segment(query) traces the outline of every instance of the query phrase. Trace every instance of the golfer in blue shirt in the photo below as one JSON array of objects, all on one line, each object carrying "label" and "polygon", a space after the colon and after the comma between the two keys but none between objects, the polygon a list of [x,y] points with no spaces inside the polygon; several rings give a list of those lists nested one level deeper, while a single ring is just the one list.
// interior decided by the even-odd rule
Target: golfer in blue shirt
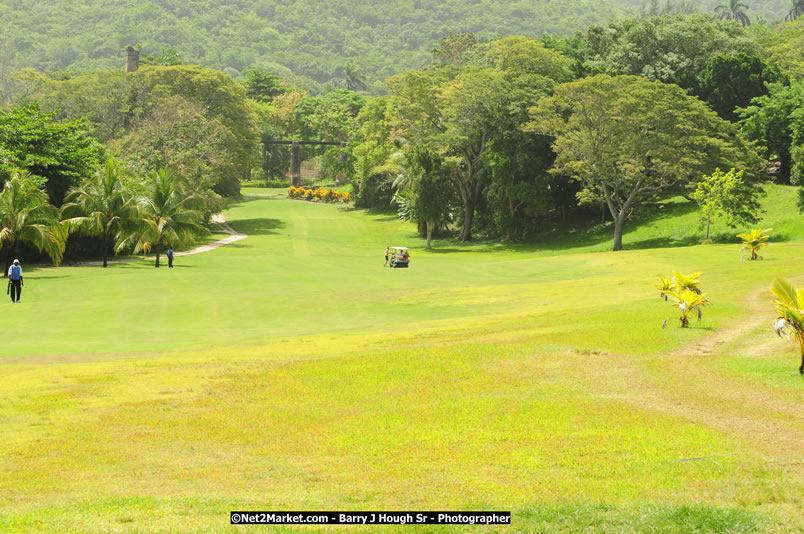
[{"label": "golfer in blue shirt", "polygon": [[21,291],[23,284],[23,275],[19,260],[15,259],[9,269],[8,273],[9,279],[11,302],[20,302]]}]

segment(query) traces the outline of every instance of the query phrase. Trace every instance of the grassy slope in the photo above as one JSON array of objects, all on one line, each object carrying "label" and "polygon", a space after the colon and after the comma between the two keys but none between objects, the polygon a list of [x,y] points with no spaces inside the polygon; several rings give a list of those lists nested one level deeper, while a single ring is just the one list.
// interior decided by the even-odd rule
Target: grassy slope
[{"label": "grassy slope", "polygon": [[[800,408],[804,395],[793,349],[769,333],[773,310],[765,289],[775,276],[800,277],[804,234],[790,188],[773,187],[767,200],[770,214],[764,223],[792,240],[771,245],[763,262],[740,262],[736,244],[587,253],[608,247],[607,234],[572,235],[579,247],[558,249],[561,231],[533,246],[437,244],[438,250],[426,253],[408,225],[341,207],[266,198],[243,201],[226,212],[233,226],[251,237],[222,250],[178,259],[176,269],[156,269],[144,262],[101,268],[28,269],[22,302],[5,325],[0,384],[0,531],[126,531],[227,530],[229,509],[512,509],[517,530],[709,532],[794,531],[803,528],[801,447],[804,424]],[[704,287],[714,304],[704,312],[704,322],[688,330],[659,327],[674,312],[650,287],[658,274],[704,270]],[[695,234],[695,213],[671,204],[626,234],[626,246],[689,243]],[[412,269],[392,270],[380,267],[385,244],[412,246]]]}]

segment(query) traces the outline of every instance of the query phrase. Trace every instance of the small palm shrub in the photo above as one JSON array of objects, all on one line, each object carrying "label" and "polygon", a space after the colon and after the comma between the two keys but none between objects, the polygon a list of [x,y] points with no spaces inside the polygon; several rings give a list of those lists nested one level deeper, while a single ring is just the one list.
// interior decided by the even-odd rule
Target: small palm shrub
[{"label": "small palm shrub", "polygon": [[697,311],[699,321],[701,314],[700,308],[711,303],[703,293],[697,293],[689,289],[685,289],[679,292],[672,290],[665,293],[673,298],[676,306],[681,313],[680,318],[680,323],[682,328],[686,328],[689,324],[689,316],[693,311]]},{"label": "small palm shrub", "polygon": [[700,278],[701,272],[696,272],[689,275],[685,275],[676,271],[673,271],[673,290],[680,291],[687,289],[701,295],[701,289],[697,286],[701,283]]},{"label": "small palm shrub", "polygon": [[[673,270],[673,277],[669,279],[660,276],[660,283],[654,284],[659,290],[660,296],[667,301],[671,296],[674,304],[681,313],[680,320],[681,327],[687,327],[689,324],[689,316],[694,310],[700,322],[702,315],[701,307],[711,303],[702,292],[699,286],[701,282],[700,278],[701,272],[698,272],[686,275]],[[667,318],[664,322],[663,327],[666,326]]]},{"label": "small palm shrub", "polygon": [[767,241],[770,236],[762,234],[768,234],[773,228],[766,228],[768,229],[761,230],[753,229],[746,233],[737,234],[738,238],[742,239],[743,246],[740,251],[746,251],[750,252],[750,260],[762,259],[762,257],[758,255],[759,250],[767,245]]},{"label": "small palm shrub", "polygon": [[660,282],[653,285],[658,288],[660,298],[663,298],[666,302],[668,299],[667,292],[673,289],[673,280],[659,276]]},{"label": "small palm shrub", "polygon": [[777,279],[771,287],[771,291],[775,298],[774,302],[777,313],[777,318],[774,322],[774,328],[778,336],[785,336],[792,339],[797,343],[802,360],[798,372],[804,376],[804,286],[797,289],[787,280]]}]

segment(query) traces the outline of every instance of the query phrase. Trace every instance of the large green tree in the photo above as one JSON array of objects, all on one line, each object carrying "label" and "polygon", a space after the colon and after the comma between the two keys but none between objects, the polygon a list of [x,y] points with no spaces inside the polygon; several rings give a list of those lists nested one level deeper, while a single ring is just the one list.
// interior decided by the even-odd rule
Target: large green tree
[{"label": "large green tree", "polygon": [[260,137],[256,105],[248,98],[244,87],[222,72],[195,66],[179,65],[146,67],[130,75],[134,77],[142,77],[144,85],[148,90],[151,98],[158,99],[160,95],[169,95],[178,96],[194,103],[204,110],[204,116],[219,123],[221,127],[221,140],[231,156],[231,167],[225,176],[215,184],[215,189],[220,195],[231,196],[239,194],[239,182],[249,177],[253,166],[259,161]]},{"label": "large green tree", "polygon": [[742,119],[741,129],[744,135],[758,143],[762,150],[762,155],[769,160],[778,160],[780,164],[778,171],[778,181],[782,183],[790,183],[793,166],[792,153],[797,145],[796,132],[804,129],[798,126],[801,122],[801,111],[804,107],[804,82],[794,82],[790,85],[779,83],[768,85],[768,94],[753,99],[750,106],[739,112]]},{"label": "large green tree", "polygon": [[79,182],[82,178],[91,176],[101,160],[103,148],[96,140],[86,134],[86,123],[82,118],[59,123],[55,119],[55,112],[43,113],[35,102],[27,105],[0,112],[0,179],[7,179],[15,168],[28,170],[31,174],[45,179],[45,187],[52,203],[60,205],[68,189]]},{"label": "large green tree", "polygon": [[562,215],[566,217],[566,203],[559,193],[564,181],[561,177],[554,177],[547,172],[555,159],[548,138],[524,131],[520,126],[529,120],[528,111],[541,97],[551,94],[556,84],[571,78],[567,58],[547,48],[540,42],[520,35],[499,39],[488,44],[487,56],[496,70],[509,84],[504,110],[496,124],[484,158],[489,171],[489,181],[484,193],[487,215],[491,220],[490,234],[502,236],[509,240],[525,239],[538,230],[540,219],[556,204]]},{"label": "large green tree", "polygon": [[454,194],[454,189],[449,179],[450,172],[439,155],[431,150],[423,146],[418,146],[408,151],[405,156],[405,166],[410,177],[410,194],[407,198],[411,218],[425,227],[426,249],[430,249],[432,237],[435,227],[449,216],[449,210]]},{"label": "large green tree", "polygon": [[667,15],[638,20],[634,19],[612,22],[605,26],[593,26],[588,29],[585,56],[586,64],[592,69],[600,69],[604,72],[629,75],[638,75],[648,79],[678,84],[685,89],[695,89],[699,74],[715,54],[735,55],[741,53],[757,55],[759,45],[741,28],[736,28],[732,22],[718,20],[707,14],[695,13],[678,15]]},{"label": "large green tree", "polygon": [[[522,205],[521,198],[523,189],[528,189],[533,180],[526,169],[535,163],[525,155],[517,155],[509,145],[520,143],[522,136],[510,135],[526,117],[526,110],[540,97],[550,91],[555,80],[562,80],[570,75],[566,60],[558,52],[545,48],[541,42],[524,37],[512,36],[489,43],[476,43],[473,50],[466,50],[467,40],[448,41],[452,47],[441,53],[443,65],[435,69],[424,71],[413,71],[391,78],[388,83],[393,102],[412,142],[426,145],[440,154],[449,164],[452,180],[463,203],[464,213],[459,240],[471,240],[476,209],[485,201],[484,192],[495,182],[495,205],[502,208],[505,203],[516,213]],[[550,155],[546,146],[544,152],[537,155],[537,159]],[[496,146],[496,154],[489,153]]]},{"label": "large green tree", "polygon": [[756,171],[759,164],[757,156],[737,138],[736,129],[729,123],[721,119],[696,98],[689,96],[679,87],[630,76],[616,76],[599,75],[559,86],[554,96],[541,99],[532,111],[535,120],[527,125],[528,130],[554,136],[553,148],[558,155],[552,172],[573,176],[582,181],[584,188],[579,199],[587,201],[605,200],[614,220],[614,251],[622,249],[622,240],[625,223],[632,211],[644,201],[672,188],[697,182],[702,175],[718,167],[727,168],[738,167]]},{"label": "large green tree", "polygon": [[258,102],[264,103],[268,103],[272,101],[274,97],[289,91],[290,87],[282,84],[282,77],[273,72],[254,69],[249,69],[245,71],[246,76],[242,83],[246,89],[247,96]]},{"label": "large green tree", "polygon": [[758,57],[741,54],[734,56],[727,56],[718,54],[711,59],[699,77],[699,88],[696,93],[714,109],[721,118],[734,122],[740,119],[735,108],[748,106],[753,98],[768,94],[767,84],[783,81],[787,78],[776,65],[768,65]]},{"label": "large green tree", "polygon": [[182,178],[186,192],[191,192],[204,200],[205,213],[209,214],[221,208],[221,199],[213,190],[227,185],[232,168],[233,156],[225,142],[227,131],[218,120],[207,117],[199,104],[179,96],[168,96],[161,99],[130,133],[121,139],[110,142],[110,146],[121,155],[121,160],[128,169],[141,176],[162,168],[171,168]]},{"label": "large green tree", "polygon": [[357,117],[358,127],[356,131],[356,138],[352,147],[353,169],[348,178],[353,187],[356,206],[367,208],[386,208],[390,205],[393,194],[393,182],[403,173],[401,152],[400,148],[408,141],[403,135],[400,122],[394,107],[388,98],[375,97],[369,98]]},{"label": "large green tree", "polygon": [[761,211],[759,198],[764,192],[753,184],[747,183],[743,180],[744,171],[732,169],[724,173],[718,167],[710,176],[704,176],[698,184],[694,193],[694,197],[701,209],[701,220],[706,222],[706,229],[705,240],[710,241],[710,231],[712,219],[719,216],[725,216],[728,225],[734,227],[739,224],[753,224],[759,221],[757,216]]}]

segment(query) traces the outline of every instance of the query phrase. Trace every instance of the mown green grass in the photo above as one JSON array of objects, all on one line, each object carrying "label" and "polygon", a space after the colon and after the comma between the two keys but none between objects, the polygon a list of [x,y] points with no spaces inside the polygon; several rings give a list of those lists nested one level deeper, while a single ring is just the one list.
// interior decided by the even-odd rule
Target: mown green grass
[{"label": "mown green grass", "polygon": [[[386,215],[274,197],[243,200],[226,211],[231,225],[250,238],[211,252],[178,258],[172,271],[140,262],[101,267],[27,268],[22,304],[9,306],[0,370],[0,531],[133,532],[240,531],[227,523],[230,509],[312,510],[501,509],[514,511],[513,532],[796,532],[803,528],[801,446],[803,386],[792,347],[774,338],[768,327],[774,315],[770,297],[759,293],[778,275],[802,281],[800,266],[804,243],[791,188],[771,187],[767,224],[789,229],[788,241],[771,245],[761,262],[740,262],[739,243],[657,249],[640,247],[693,223],[695,214],[676,207],[674,216],[643,221],[625,238],[632,250],[603,253],[608,238],[551,251],[550,240],[524,245],[439,243],[428,253],[412,227]],[[673,270],[703,271],[703,286],[713,303],[693,329],[678,329],[673,310],[650,285]],[[413,267],[405,271],[382,268],[385,245],[411,246]],[[697,355],[688,348],[733,330],[713,351]],[[690,225],[666,243],[677,244],[695,233]],[[466,528],[415,527],[423,532],[464,532]]]}]

